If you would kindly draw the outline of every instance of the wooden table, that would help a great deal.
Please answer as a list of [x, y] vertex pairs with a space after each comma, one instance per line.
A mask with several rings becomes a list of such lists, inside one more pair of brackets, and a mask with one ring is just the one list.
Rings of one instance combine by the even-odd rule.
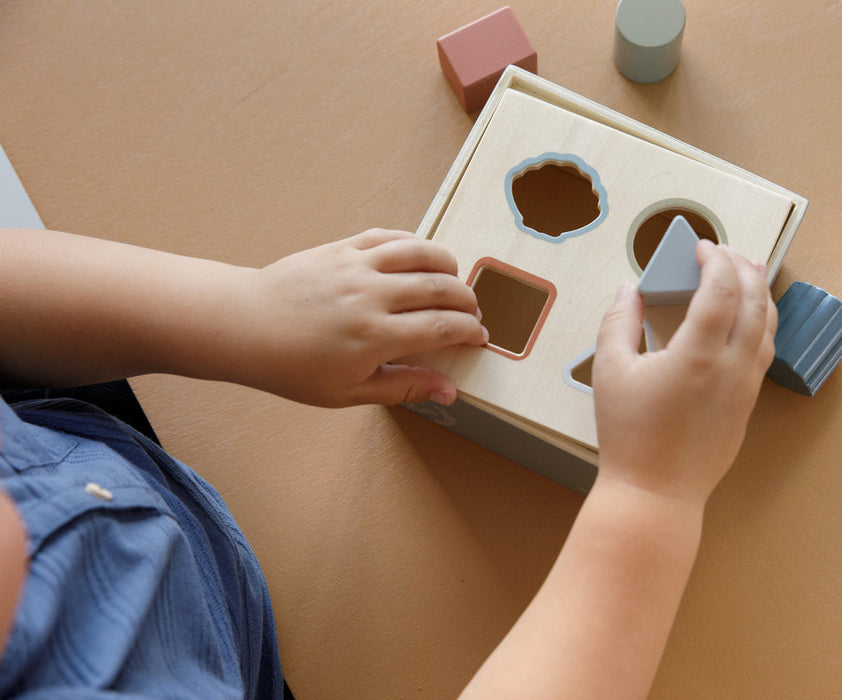
[[[471, 126], [438, 69], [435, 38], [499, 7], [492, 2], [210, 1], [6, 1], [0, 5], [0, 138], [47, 227], [254, 266], [374, 226], [415, 229]], [[527, 604], [563, 542], [582, 498], [401, 408], [366, 407], [337, 411], [308, 408], [245, 388], [149, 375], [132, 382], [165, 446], [219, 487], [264, 564], [275, 604], [283, 663], [298, 698], [453, 698]], [[842, 377], [838, 372], [809, 400], [766, 382], [739, 461], [710, 500], [702, 549], [652, 694], [652, 698], [830, 698], [842, 695], [842, 507]], [[793, 4], [772, 0], [690, 2], [680, 65], [669, 79], [651, 86], [633, 85], [618, 74], [611, 61], [614, 4], [537, 1], [513, 6], [538, 52], [540, 75], [805, 195], [812, 203], [774, 287], [776, 299], [797, 278], [842, 294], [839, 189], [842, 173], [842, 43], [842, 5], [827, 2]]]

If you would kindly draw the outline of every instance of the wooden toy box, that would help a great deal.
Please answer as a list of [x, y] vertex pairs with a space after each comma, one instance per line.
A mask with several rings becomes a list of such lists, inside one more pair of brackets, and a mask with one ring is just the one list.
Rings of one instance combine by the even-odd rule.
[[[417, 235], [441, 242], [459, 259], [460, 275], [474, 287], [492, 338], [484, 348], [449, 348], [413, 360], [441, 370], [453, 379], [460, 393], [454, 407], [423, 404], [410, 408], [582, 494], [588, 491], [596, 475], [598, 448], [589, 367], [600, 320], [622, 281], [636, 283], [648, 258], [675, 213], [686, 216], [698, 234], [723, 242], [753, 260], [767, 261], [769, 280], [773, 280], [808, 204], [805, 198], [516, 67], [510, 65], [500, 79], [418, 229]], [[646, 348], [662, 347], [683, 316], [683, 307], [647, 309]]]

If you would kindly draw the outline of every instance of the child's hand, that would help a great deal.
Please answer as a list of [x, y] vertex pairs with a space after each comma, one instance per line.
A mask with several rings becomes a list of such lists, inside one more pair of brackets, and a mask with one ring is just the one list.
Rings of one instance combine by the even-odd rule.
[[750, 262], [724, 247], [701, 241], [697, 248], [697, 258], [702, 268], [701, 283], [689, 306], [686, 318], [664, 351], [638, 354], [643, 308], [638, 292], [621, 288], [616, 302], [604, 317], [599, 334], [594, 365], [594, 391], [600, 450], [600, 478], [619, 480], [630, 485], [703, 503], [737, 456], [763, 378], [773, 358], [777, 312], [764, 279]]
[[239, 380], [299, 401], [324, 406], [343, 406], [368, 402], [388, 404], [429, 400], [452, 404], [457, 390], [447, 378], [432, 369], [386, 364], [398, 358], [455, 344], [484, 345], [488, 336], [478, 319], [476, 298], [472, 290], [456, 277], [457, 262], [444, 247], [403, 232], [373, 229], [347, 239], [291, 255], [257, 272], [257, 315], [249, 321], [249, 335], [258, 341], [246, 350], [246, 375]]

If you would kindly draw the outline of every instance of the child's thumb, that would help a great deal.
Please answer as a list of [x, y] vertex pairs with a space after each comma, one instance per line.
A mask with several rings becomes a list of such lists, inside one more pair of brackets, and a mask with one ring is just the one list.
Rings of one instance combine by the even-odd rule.
[[636, 288], [629, 283], [625, 283], [618, 288], [614, 303], [604, 315], [598, 332], [596, 356], [595, 362], [602, 356], [606, 358], [620, 358], [637, 354], [642, 330], [643, 312], [643, 306], [641, 298]]
[[435, 370], [427, 368], [402, 365], [383, 365], [360, 387], [359, 398], [364, 402], [388, 405], [432, 401], [447, 405], [452, 404], [456, 397], [456, 389], [450, 380]]

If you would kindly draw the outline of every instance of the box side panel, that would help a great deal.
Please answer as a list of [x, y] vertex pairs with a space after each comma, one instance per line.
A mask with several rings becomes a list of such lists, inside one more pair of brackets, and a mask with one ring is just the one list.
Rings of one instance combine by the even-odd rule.
[[596, 479], [597, 469], [594, 465], [540, 439], [458, 398], [452, 406], [446, 407], [435, 403], [405, 404], [406, 408], [544, 476], [579, 494], [586, 495]]

